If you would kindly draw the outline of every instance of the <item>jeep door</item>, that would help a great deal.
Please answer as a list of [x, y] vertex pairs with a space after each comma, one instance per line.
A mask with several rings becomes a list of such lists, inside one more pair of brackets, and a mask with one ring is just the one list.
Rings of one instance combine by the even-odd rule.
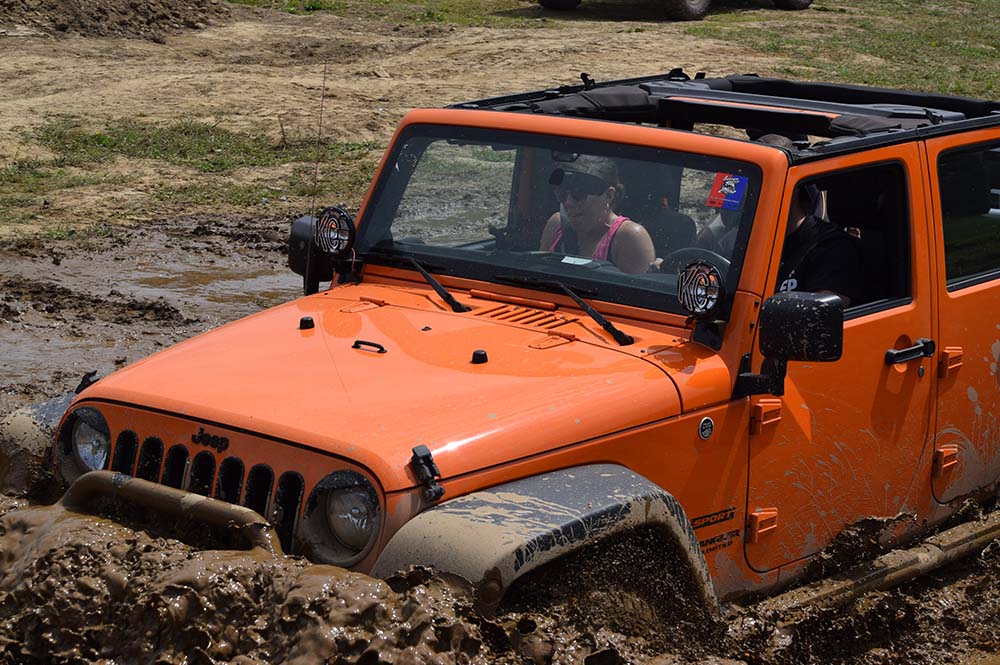
[[1000, 472], [1000, 374], [997, 369], [1000, 362], [1000, 127], [935, 138], [926, 142], [938, 271], [935, 287], [939, 295], [940, 360], [936, 380], [938, 394], [934, 435], [933, 491], [939, 502], [948, 502], [980, 488], [996, 486]]
[[934, 375], [932, 360], [921, 355], [913, 360], [887, 359], [887, 352], [925, 348], [920, 340], [932, 339], [932, 299], [927, 226], [918, 145], [913, 142], [791, 167], [767, 284], [769, 294], [777, 288], [778, 271], [792, 192], [796, 186], [810, 184], [825, 193], [816, 212], [834, 225], [852, 230], [860, 254], [865, 296], [845, 311], [843, 354], [839, 361], [827, 363], [789, 363], [784, 397], [752, 396], [751, 407], [761, 414], [752, 428], [749, 459], [748, 524], [745, 552], [749, 565], [757, 571], [766, 571], [801, 560], [821, 550], [847, 526], [869, 517], [895, 517], [899, 512], [918, 510], [923, 495], [929, 497], [926, 479], [916, 480], [925, 459]]

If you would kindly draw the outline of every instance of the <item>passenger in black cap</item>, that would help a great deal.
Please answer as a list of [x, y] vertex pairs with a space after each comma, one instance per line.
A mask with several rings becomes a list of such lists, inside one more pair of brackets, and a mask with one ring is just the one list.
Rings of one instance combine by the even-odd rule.
[[655, 258], [652, 240], [643, 226], [614, 211], [623, 190], [613, 161], [601, 157], [582, 155], [573, 161], [562, 164], [552, 172], [549, 183], [554, 189], [561, 208], [547, 220], [540, 243], [542, 250], [611, 261], [625, 273], [643, 273], [648, 271]]

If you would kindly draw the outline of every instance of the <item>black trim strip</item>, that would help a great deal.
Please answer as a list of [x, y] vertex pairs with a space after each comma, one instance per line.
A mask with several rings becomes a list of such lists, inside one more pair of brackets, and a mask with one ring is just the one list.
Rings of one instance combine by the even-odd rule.
[[957, 278], [956, 280], [946, 282], [946, 288], [948, 293], [957, 292], [969, 287], [1000, 279], [1000, 268], [993, 269], [973, 276]]
[[913, 303], [913, 296], [907, 296], [902, 298], [886, 299], [876, 301], [855, 307], [846, 309], [844, 316], [845, 321], [856, 319], [875, 313], [892, 309]]

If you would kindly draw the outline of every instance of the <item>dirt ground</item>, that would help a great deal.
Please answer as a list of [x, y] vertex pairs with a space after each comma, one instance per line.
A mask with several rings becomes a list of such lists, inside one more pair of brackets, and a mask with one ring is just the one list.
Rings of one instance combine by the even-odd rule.
[[[176, 541], [6, 497], [0, 500], [0, 662], [236, 662], [585, 662], [594, 665], [625, 662], [874, 663], [1000, 663], [1000, 546], [892, 591], [872, 593], [844, 608], [787, 617], [739, 610], [707, 637], [679, 636], [665, 626], [645, 634], [574, 628], [561, 611], [540, 613], [524, 610], [489, 619], [473, 612], [461, 586], [418, 573], [389, 585], [362, 576], [249, 554], [202, 551]], [[333, 139], [386, 141], [405, 110], [574, 81], [582, 70], [602, 79], [656, 73], [681, 65], [689, 71], [774, 73], [775, 62], [735, 46], [687, 36], [678, 25], [590, 20], [552, 28], [504, 29], [385, 23], [319, 14], [305, 17], [203, 1], [144, 0], [141, 20], [125, 3], [0, 1], [0, 158], [50, 157], [24, 133], [53, 117], [68, 113], [96, 127], [123, 117], [168, 121], [183, 117], [224, 122], [233, 129], [306, 132], [315, 128], [326, 68], [325, 129]], [[302, 284], [285, 266], [284, 246], [290, 220], [306, 210], [278, 203], [261, 214], [157, 204], [151, 196], [160, 181], [184, 182], [192, 174], [157, 162], [119, 159], [108, 171], [139, 175], [128, 188], [84, 187], [55, 193], [46, 206], [47, 223], [111, 222], [105, 233], [83, 237], [29, 236], [0, 227], [0, 413], [71, 390], [86, 371], [106, 373], [180, 340], [298, 295]], [[110, 7], [103, 21], [81, 20], [96, 3]]]

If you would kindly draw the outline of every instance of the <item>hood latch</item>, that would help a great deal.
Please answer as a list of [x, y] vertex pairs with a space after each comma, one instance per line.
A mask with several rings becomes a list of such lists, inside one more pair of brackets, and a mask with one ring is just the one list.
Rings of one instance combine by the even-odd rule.
[[443, 498], [446, 489], [436, 482], [436, 478], [440, 478], [441, 474], [433, 459], [432, 454], [427, 446], [421, 445], [412, 448], [412, 455], [410, 464], [418, 480], [425, 485], [422, 493], [425, 499], [433, 502]]

